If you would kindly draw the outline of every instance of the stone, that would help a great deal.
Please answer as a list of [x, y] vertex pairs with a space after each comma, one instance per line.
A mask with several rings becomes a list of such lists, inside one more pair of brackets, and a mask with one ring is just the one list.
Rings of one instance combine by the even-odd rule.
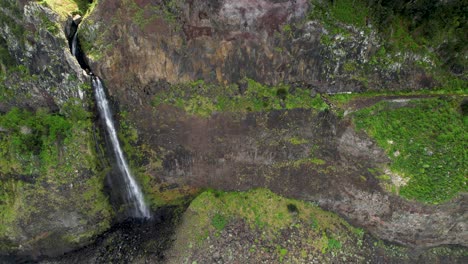
[[78, 15], [74, 15], [72, 19], [75, 24], [75, 25], [79, 25], [80, 24], [82, 20], [82, 16], [77, 14]]

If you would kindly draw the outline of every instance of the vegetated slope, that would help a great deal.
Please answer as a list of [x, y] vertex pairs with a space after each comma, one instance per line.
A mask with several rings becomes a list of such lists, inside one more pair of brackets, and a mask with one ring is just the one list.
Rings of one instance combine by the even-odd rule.
[[[467, 103], [461, 98], [444, 97], [446, 98], [422, 99], [416, 100], [406, 99], [385, 101], [371, 107], [359, 111], [352, 116], [358, 130], [363, 129], [371, 136], [376, 139], [380, 146], [384, 148], [392, 161], [390, 167], [405, 182], [398, 191], [404, 197], [430, 203], [439, 203], [450, 199], [460, 192], [467, 192], [468, 154], [468, 122], [466, 111], [461, 109]], [[389, 175], [380, 180], [389, 181], [391, 186], [396, 187], [390, 183], [393, 179]], [[397, 193], [397, 188], [392, 190]]]
[[90, 242], [92, 238], [109, 228], [112, 218], [113, 211], [103, 191], [104, 165], [99, 159], [96, 153], [96, 136], [93, 130], [89, 85], [79, 66], [69, 51], [67, 39], [62, 28], [66, 19], [36, 1], [25, 1], [5, 0], [0, 2], [0, 109], [0, 254], [17, 253], [35, 256], [59, 254]]
[[466, 250], [446, 247], [437, 248], [415, 254], [409, 249], [385, 243], [366, 234], [364, 230], [353, 227], [335, 214], [324, 211], [312, 203], [284, 198], [262, 188], [246, 192], [230, 192], [207, 191], [198, 196], [188, 208], [177, 231], [174, 245], [167, 255], [169, 263], [211, 263], [215, 262], [295, 263], [376, 263], [380, 262], [391, 263], [425, 263], [441, 261], [453, 263], [462, 263], [467, 256]]
[[93, 237], [110, 227], [112, 212], [107, 197], [103, 194], [104, 174], [100, 173], [101, 168], [94, 152], [91, 119], [86, 111], [72, 103], [63, 109], [66, 115], [53, 114], [42, 108], [34, 112], [27, 111], [16, 108], [0, 116], [0, 198], [0, 247], [3, 252], [14, 252], [18, 250], [36, 254], [42, 251], [46, 254], [60, 253], [88, 241]]

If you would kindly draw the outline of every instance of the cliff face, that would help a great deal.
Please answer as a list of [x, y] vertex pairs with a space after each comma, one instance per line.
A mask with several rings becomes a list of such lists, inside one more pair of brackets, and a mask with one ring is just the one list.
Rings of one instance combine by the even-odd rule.
[[[184, 82], [201, 79], [222, 84], [236, 83], [246, 77], [266, 84], [293, 83], [318, 91], [326, 92], [431, 88], [437, 84], [432, 75], [431, 68], [435, 62], [429, 57], [422, 56], [410, 50], [403, 50], [398, 54], [386, 54], [384, 46], [368, 18], [361, 10], [367, 8], [358, 2], [352, 11], [358, 18], [355, 24], [346, 24], [323, 13], [326, 8], [333, 8], [320, 1], [195, 1], [122, 1], [118, 2], [105, 0], [99, 2], [96, 10], [85, 21], [80, 30], [80, 37], [85, 45], [85, 51], [90, 56], [92, 68], [110, 82], [118, 84], [132, 80], [132, 86], [137, 87], [159, 79], [173, 83]], [[113, 90], [122, 89], [120, 84], [116, 86]]]
[[103, 193], [103, 180], [102, 167], [96, 155], [91, 114], [87, 109], [89, 105], [89, 87], [87, 78], [69, 51], [67, 40], [63, 32], [65, 21], [52, 11], [36, 2], [7, 0], [0, 3], [0, 40], [2, 44], [0, 80], [0, 128], [0, 250], [3, 254], [12, 252], [34, 255], [55, 255], [89, 242], [91, 238], [107, 229], [110, 225], [112, 211], [106, 197]]
[[[245, 1], [215, 0], [168, 1], [156, 0], [101, 0], [80, 26], [79, 37], [93, 72], [104, 80], [115, 109], [122, 143], [132, 166], [152, 207], [180, 203], [182, 197], [190, 197], [200, 188], [208, 187], [225, 190], [245, 190], [262, 186], [286, 196], [314, 202], [343, 216], [382, 239], [416, 247], [428, 247], [447, 244], [467, 245], [466, 194], [438, 207], [405, 200], [382, 189], [377, 173], [388, 167], [389, 157], [366, 135], [356, 131], [350, 119], [326, 99], [325, 93], [396, 90], [430, 88], [444, 84], [433, 53], [412, 48], [387, 51], [360, 1], [350, 7], [356, 16], [338, 19], [339, 10], [325, 1], [304, 1], [263, 0]], [[112, 211], [103, 192], [103, 166], [94, 150], [95, 141], [89, 106], [92, 93], [86, 85], [87, 78], [69, 52], [63, 29], [66, 21], [36, 2], [8, 0], [0, 5], [0, 30], [2, 78], [0, 108], [4, 125], [14, 113], [28, 120], [39, 120], [43, 127], [16, 120], [13, 126], [0, 126], [2, 158], [7, 161], [0, 167], [2, 207], [0, 237], [1, 251], [53, 255], [85, 243], [109, 227]], [[11, 152], [13, 139], [29, 139], [32, 134], [34, 150]], [[56, 134], [51, 132], [56, 122], [49, 121], [66, 119]], [[30, 110], [26, 114], [15, 112], [14, 107]]]
[[0, 109], [4, 112], [13, 106], [24, 107], [35, 109], [39, 107], [46, 107], [55, 111], [66, 102], [73, 98], [84, 99], [84, 89], [85, 78], [80, 67], [67, 49], [68, 43], [59, 20], [59, 15], [45, 7], [33, 2], [23, 1], [3, 1], [1, 8], [1, 16], [2, 26], [0, 30], [0, 37], [12, 59], [8, 77], [2, 87], [3, 99], [0, 105]]
[[[414, 47], [387, 54], [384, 47], [363, 6], [350, 6], [356, 16], [350, 21], [335, 19], [334, 7], [319, 1], [125, 1], [118, 2], [103, 0], [79, 28], [79, 35], [93, 71], [104, 78], [110, 94], [128, 116], [121, 120], [130, 123], [138, 137], [138, 149], [148, 156], [141, 161], [150, 186], [149, 192], [165, 195], [169, 193], [184, 193], [184, 186], [209, 187], [226, 190], [244, 190], [255, 187], [266, 187], [290, 197], [316, 201], [384, 239], [414, 246], [433, 246], [443, 244], [465, 244], [467, 226], [463, 223], [467, 216], [463, 209], [466, 197], [438, 208], [405, 201], [382, 190], [371, 168], [384, 168], [388, 161], [384, 154], [365, 135], [356, 133], [349, 120], [340, 118], [330, 111], [298, 110], [289, 102], [269, 101], [269, 95], [281, 97], [281, 84], [286, 84], [288, 96], [307, 100], [319, 92], [331, 93], [376, 90], [393, 90], [429, 88], [440, 84], [436, 77], [436, 63], [430, 53], [422, 53]], [[273, 85], [262, 90], [254, 81]], [[243, 105], [242, 99], [254, 97], [252, 104]], [[201, 78], [206, 83], [192, 82]]]
[[[146, 157], [140, 160], [150, 195], [166, 197], [186, 194], [186, 186], [209, 187], [226, 190], [244, 190], [255, 187], [266, 187], [287, 196], [313, 201], [344, 216], [383, 239], [421, 247], [449, 244], [466, 244], [467, 225], [463, 221], [468, 217], [463, 210], [466, 196], [438, 208], [404, 200], [382, 190], [375, 175], [370, 170], [384, 167], [389, 163], [384, 153], [365, 135], [356, 133], [350, 122], [321, 107], [307, 110], [293, 109], [304, 107], [294, 103], [268, 101], [271, 95], [281, 98], [283, 83], [289, 95], [304, 101], [315, 97], [317, 92], [329, 93], [377, 90], [381, 91], [430, 88], [440, 84], [436, 71], [437, 65], [430, 52], [422, 53], [415, 47], [386, 54], [384, 46], [367, 16], [359, 10], [362, 6], [351, 6], [357, 18], [346, 24], [323, 10], [326, 6], [323, 2], [293, 1], [116, 1], [104, 0], [98, 3], [93, 13], [85, 19], [79, 30], [80, 39], [93, 71], [104, 79], [110, 94], [126, 116], [119, 119], [131, 126], [138, 140], [135, 152], [142, 152]], [[272, 85], [264, 90], [255, 81]], [[199, 78], [206, 82], [193, 82]]]

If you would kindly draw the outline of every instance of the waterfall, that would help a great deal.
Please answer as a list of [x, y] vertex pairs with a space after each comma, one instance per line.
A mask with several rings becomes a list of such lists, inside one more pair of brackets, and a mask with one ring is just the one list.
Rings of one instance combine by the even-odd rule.
[[134, 208], [133, 212], [135, 217], [150, 218], [150, 213], [148, 208], [144, 201], [141, 190], [131, 173], [128, 165], [121, 148], [117, 135], [106, 95], [101, 80], [97, 77], [93, 76], [92, 81], [92, 85], [95, 91], [95, 97], [100, 115], [105, 122], [106, 129], [109, 135], [112, 147], [118, 167], [122, 174], [125, 183], [127, 199]]
[[77, 44], [78, 46], [77, 39], [77, 35], [78, 31], [76, 31], [73, 36], [71, 47], [71, 52], [74, 57], [77, 57]]
[[139, 186], [132, 175], [120, 145], [109, 105], [102, 82], [99, 78], [91, 73], [89, 67], [86, 62], [80, 49], [77, 35], [79, 31], [76, 31], [72, 39], [71, 47], [71, 52], [77, 60], [82, 68], [91, 74], [92, 78], [92, 86], [95, 92], [95, 98], [98, 108], [99, 113], [105, 124], [105, 127], [110, 139], [112, 150], [115, 156], [116, 162], [124, 184], [125, 194], [124, 194], [126, 202], [131, 206], [131, 213], [133, 217], [142, 218], [149, 218], [151, 217], [149, 209], [144, 200], [143, 194]]

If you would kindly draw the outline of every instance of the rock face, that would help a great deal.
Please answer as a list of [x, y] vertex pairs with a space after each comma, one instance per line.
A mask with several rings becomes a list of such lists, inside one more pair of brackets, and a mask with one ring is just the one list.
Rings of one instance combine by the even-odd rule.
[[79, 35], [93, 71], [104, 79], [111, 95], [122, 110], [126, 111], [138, 134], [140, 146], [152, 157], [143, 162], [147, 173], [160, 189], [178, 189], [184, 186], [209, 187], [226, 190], [244, 190], [257, 187], [265, 187], [289, 197], [315, 201], [325, 208], [334, 211], [383, 239], [417, 247], [427, 247], [445, 244], [466, 244], [468, 216], [464, 208], [467, 198], [464, 194], [457, 200], [438, 207], [405, 201], [382, 190], [375, 175], [368, 169], [383, 168], [389, 161], [366, 135], [357, 134], [348, 120], [339, 118], [330, 111], [292, 110], [277, 110], [266, 112], [215, 113], [207, 118], [196, 117], [168, 105], [151, 106], [156, 93], [163, 91], [170, 92], [178, 88], [170, 85], [200, 79], [221, 85], [238, 84], [239, 96], [243, 96], [242, 79], [247, 78], [273, 85], [284, 83], [308, 88], [313, 95], [316, 91], [331, 93], [386, 89], [415, 89], [432, 87], [436, 82], [425, 68], [418, 66], [419, 57], [410, 53], [404, 54], [398, 62], [388, 62], [383, 66], [370, 63], [382, 45], [371, 27], [343, 26], [347, 34], [331, 33], [323, 21], [307, 18], [315, 7], [307, 1], [200, 1], [173, 1], [171, 5], [158, 1], [116, 1], [104, 0], [99, 2], [93, 13], [85, 19], [79, 30]]
[[160, 1], [121, 1], [101, 0], [96, 9], [84, 22], [80, 31], [80, 38], [85, 44], [85, 51], [90, 57], [93, 70], [108, 81], [117, 84], [135, 80], [134, 86], [145, 85], [151, 81], [164, 80], [174, 83], [201, 79], [222, 84], [236, 83], [245, 76], [266, 84], [295, 83], [323, 92], [356, 91], [384, 89], [415, 89], [433, 87], [435, 83], [430, 74], [416, 64], [423, 59], [411, 54], [400, 54], [397, 61], [383, 65], [375, 65], [370, 62], [382, 45], [372, 27], [342, 26], [340, 33], [333, 33], [323, 20], [314, 19], [313, 10], [319, 8], [304, 0], [292, 1], [232, 1], [228, 0], [212, 1], [199, 0], [187, 1], [172, 1], [170, 5]]
[[466, 245], [467, 228], [466, 224], [467, 212], [463, 209], [467, 200], [467, 196], [461, 196], [458, 200], [439, 206], [427, 206], [407, 201], [389, 194], [382, 190], [375, 175], [369, 169], [382, 167], [388, 161], [383, 152], [363, 134], [356, 134], [345, 119], [341, 121], [330, 112], [315, 112], [308, 110], [275, 111], [268, 113], [228, 114], [217, 114], [207, 119], [203, 119], [187, 115], [175, 109], [160, 107], [154, 111], [141, 113], [134, 118], [142, 140], [157, 149], [162, 159], [162, 167], [152, 175], [162, 182], [182, 186], [187, 185], [227, 190], [245, 190], [258, 187], [265, 187], [288, 197], [318, 202], [322, 207], [338, 213], [356, 225], [364, 227], [378, 237], [403, 244], [418, 247], [427, 247], [448, 244], [457, 244]]
[[[338, 117], [334, 112], [305, 109], [279, 109], [268, 111], [215, 112], [204, 117], [189, 114], [169, 104], [153, 105], [155, 93], [175, 91], [174, 84], [191, 82], [200, 79], [219, 85], [237, 84], [238, 91], [233, 97], [244, 97], [243, 81], [247, 78], [273, 85], [284, 83], [307, 89], [308, 94], [371, 90], [432, 88], [436, 83], [428, 69], [433, 61], [409, 53], [402, 55], [399, 61], [385, 60], [382, 66], [370, 63], [382, 46], [371, 26], [341, 26], [337, 33], [313, 15], [314, 6], [307, 1], [257, 0], [252, 1], [216, 0], [167, 1], [153, 0], [101, 0], [91, 14], [85, 17], [78, 31], [83, 50], [87, 54], [92, 71], [104, 79], [115, 106], [121, 110], [118, 119], [132, 126], [138, 139], [136, 150], [146, 154], [139, 165], [149, 178], [144, 188], [173, 197], [185, 193], [187, 187], [210, 187], [225, 190], [245, 190], [257, 187], [265, 187], [285, 196], [316, 202], [325, 208], [336, 212], [380, 238], [416, 247], [427, 247], [448, 244], [468, 245], [466, 195], [440, 206], [430, 206], [404, 200], [383, 191], [373, 170], [384, 168], [389, 161], [384, 153], [365, 135], [356, 133], [349, 119]], [[33, 110], [45, 107], [51, 113], [75, 118], [74, 140], [54, 141], [57, 151], [53, 157], [59, 164], [37, 175], [0, 173], [2, 182], [13, 182], [9, 187], [2, 187], [2, 193], [14, 194], [9, 202], [0, 205], [17, 214], [2, 219], [0, 243], [2, 252], [15, 252], [38, 255], [54, 255], [85, 243], [109, 226], [112, 210], [102, 190], [102, 165], [93, 150], [94, 142], [90, 117], [76, 116], [76, 106], [86, 105], [83, 83], [86, 77], [72, 56], [56, 15], [36, 2], [7, 0], [0, 3], [0, 38], [5, 44], [17, 70], [5, 77], [1, 89], [0, 111], [4, 113], [16, 106]], [[429, 65], [422, 68], [421, 61]], [[0, 133], [10, 132], [1, 128]]]
[[0, 15], [3, 21], [14, 21], [14, 24], [4, 22], [0, 28], [0, 37], [5, 40], [9, 52], [20, 67], [20, 73], [12, 73], [6, 81], [2, 93], [7, 94], [6, 99], [0, 103], [0, 110], [6, 111], [13, 106], [24, 107], [35, 109], [41, 106], [56, 110], [66, 102], [73, 98], [84, 99], [83, 83], [87, 80], [78, 64], [67, 48], [68, 42], [60, 26], [58, 15], [49, 9], [35, 2], [28, 2], [23, 6], [15, 1], [5, 1], [2, 5]]
[[[34, 1], [21, 1], [7, 0], [0, 3], [0, 40], [8, 52], [1, 54], [0, 61], [2, 65], [8, 63], [5, 71], [0, 71], [0, 88], [1, 96], [0, 105], [1, 119], [14, 108], [24, 110], [28, 119], [37, 121], [19, 128], [10, 123], [8, 128], [1, 131], [0, 139], [2, 163], [0, 167], [0, 254], [16, 253], [36, 256], [60, 254], [88, 242], [96, 235], [107, 229], [110, 225], [112, 210], [103, 192], [103, 181], [102, 167], [94, 151], [95, 146], [90, 115], [87, 109], [89, 95], [84, 93], [88, 80], [69, 51], [67, 40], [63, 32], [62, 22], [56, 13]], [[35, 140], [35, 150], [22, 146], [25, 150], [10, 149], [12, 138], [21, 139], [21, 135], [28, 135]], [[52, 132], [52, 127], [64, 129], [65, 133]], [[14, 119], [19, 124], [25, 120]], [[58, 120], [50, 123], [46, 120]]]
[[[224, 193], [219, 191], [202, 193], [189, 206], [177, 230], [174, 244], [167, 254], [167, 263], [269, 263], [419, 263], [463, 263], [463, 249], [460, 247], [460, 255], [446, 247], [439, 251], [434, 249], [423, 251], [400, 247], [394, 245], [390, 247], [370, 236], [364, 235], [363, 231], [350, 226], [334, 214], [316, 209], [316, 205], [296, 200], [289, 200], [261, 189], [244, 192]], [[445, 252], [438, 256], [437, 252]]]

